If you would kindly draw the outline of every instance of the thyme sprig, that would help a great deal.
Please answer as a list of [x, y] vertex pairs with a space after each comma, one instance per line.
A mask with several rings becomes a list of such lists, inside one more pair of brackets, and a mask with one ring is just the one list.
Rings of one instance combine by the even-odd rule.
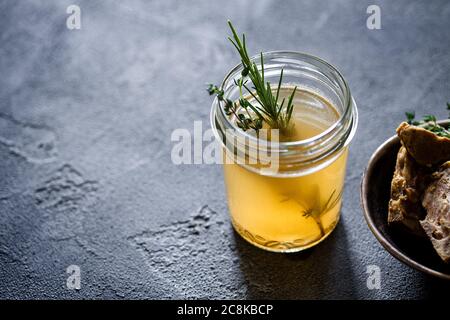
[[[254, 119], [250, 114], [247, 109], [250, 104], [247, 100], [243, 99], [239, 99], [239, 104], [235, 103], [229, 99], [224, 99], [224, 91], [215, 85], [209, 83], [207, 90], [210, 95], [216, 95], [218, 100], [224, 103], [224, 111], [228, 116], [233, 115], [236, 117], [238, 127], [245, 131], [249, 129], [253, 129], [257, 131], [262, 128], [262, 123], [263, 119], [259, 118]], [[238, 110], [240, 104], [245, 110], [247, 114], [239, 113]]]
[[[437, 118], [433, 115], [426, 115], [419, 121], [415, 119], [415, 112], [407, 112], [405, 113], [407, 120], [408, 124], [414, 125], [419, 126], [417, 125], [422, 125], [424, 129], [428, 130], [434, 133], [439, 136], [443, 137], [450, 138], [450, 131], [445, 128], [437, 123]], [[448, 101], [447, 104], [447, 109], [450, 112], [450, 104]], [[449, 114], [449, 120], [450, 118], [450, 113]]]
[[[269, 81], [266, 81], [264, 73], [264, 60], [262, 52], [260, 54], [260, 70], [255, 62], [251, 61], [247, 50], [245, 34], [242, 34], [242, 40], [238, 35], [235, 29], [230, 21], [227, 21], [232, 33], [232, 37], [227, 37], [239, 53], [243, 67], [240, 78], [234, 82], [239, 88], [240, 98], [235, 102], [225, 98], [223, 90], [212, 84], [207, 89], [210, 95], [215, 94], [219, 100], [224, 103], [224, 110], [229, 115], [233, 114], [236, 117], [238, 126], [243, 130], [254, 129], [257, 131], [261, 128], [264, 121], [273, 129], [279, 129], [281, 133], [287, 135], [294, 126], [291, 122], [293, 109], [293, 101], [297, 88], [295, 87], [288, 99], [284, 98], [279, 102], [282, 81], [284, 70], [281, 70], [279, 81], [275, 91]], [[244, 95], [244, 89], [258, 103], [252, 104]], [[253, 85], [250, 89], [247, 84], [249, 79]]]

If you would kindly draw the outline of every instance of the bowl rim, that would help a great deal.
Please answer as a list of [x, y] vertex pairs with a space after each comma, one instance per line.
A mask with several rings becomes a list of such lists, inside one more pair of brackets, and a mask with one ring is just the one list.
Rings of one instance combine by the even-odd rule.
[[[415, 269], [430, 275], [446, 280], [450, 280], [450, 274], [440, 272], [425, 266], [417, 262], [396, 248], [390, 241], [386, 239], [375, 224], [369, 211], [366, 194], [368, 189], [367, 173], [372, 171], [374, 164], [381, 158], [383, 150], [389, 145], [400, 143], [398, 136], [394, 135], [382, 143], [374, 152], [371, 156], [365, 169], [362, 176], [360, 190], [360, 201], [362, 209], [363, 209], [364, 217], [369, 228], [375, 237], [388, 252], [398, 260]], [[448, 126], [450, 125], [450, 119], [436, 121], [440, 124]]]

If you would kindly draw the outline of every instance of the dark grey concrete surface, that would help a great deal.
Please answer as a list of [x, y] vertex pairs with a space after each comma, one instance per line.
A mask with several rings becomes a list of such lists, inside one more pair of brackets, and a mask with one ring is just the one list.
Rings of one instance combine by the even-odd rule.
[[[409, 299], [432, 298], [448, 292], [449, 284], [426, 276], [400, 263], [383, 250], [366, 225], [359, 204], [359, 185], [362, 172], [371, 154], [382, 141], [391, 136], [407, 110], [416, 110], [418, 114], [432, 113], [446, 118], [445, 102], [450, 99], [450, 3], [446, 1], [131, 1], [7, 1], [0, 4], [0, 298], [295, 298], [324, 299], [328, 298]], [[351, 149], [341, 222], [332, 235], [316, 248], [300, 254], [284, 255], [264, 252], [247, 244], [234, 233], [229, 222], [222, 172], [220, 165], [173, 166], [170, 159], [171, 133], [175, 128], [193, 129], [193, 120], [203, 120], [207, 125], [211, 102], [204, 89], [205, 82], [218, 82], [239, 59], [226, 39], [228, 18], [248, 35], [250, 51], [286, 49], [304, 51], [322, 57], [338, 67], [347, 79], [359, 107], [360, 125]], [[366, 10], [369, 4], [381, 5], [382, 30], [366, 29]], [[81, 6], [81, 30], [67, 30], [66, 25], [66, 7], [73, 3]], [[73, 264], [81, 267], [81, 290], [66, 289], [66, 268]], [[369, 264], [381, 267], [381, 290], [368, 290], [366, 268]]]

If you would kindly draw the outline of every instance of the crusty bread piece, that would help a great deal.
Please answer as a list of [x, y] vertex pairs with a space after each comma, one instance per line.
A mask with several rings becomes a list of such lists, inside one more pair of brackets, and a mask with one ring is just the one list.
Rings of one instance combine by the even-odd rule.
[[450, 139], [444, 137], [440, 137], [433, 133], [425, 129], [403, 122], [397, 129], [397, 133], [402, 143], [406, 148], [411, 156], [420, 164], [426, 166], [439, 165], [450, 159]]
[[398, 225], [417, 235], [425, 236], [422, 228], [418, 220], [425, 218], [425, 212], [421, 204], [421, 196], [427, 185], [428, 176], [427, 169], [417, 164], [414, 160], [408, 153], [405, 147], [402, 146], [398, 152], [394, 176], [391, 183], [391, 197], [389, 204], [388, 221], [389, 225]]
[[450, 262], [450, 160], [441, 167], [439, 171], [433, 174], [433, 178], [435, 179], [425, 190], [422, 203], [427, 212], [426, 219], [420, 222], [420, 223], [431, 241], [436, 251], [443, 260], [448, 263]]

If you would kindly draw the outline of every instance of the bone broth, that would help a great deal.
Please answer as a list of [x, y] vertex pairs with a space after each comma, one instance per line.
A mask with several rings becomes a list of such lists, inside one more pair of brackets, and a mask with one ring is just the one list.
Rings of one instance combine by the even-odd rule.
[[[240, 235], [253, 244], [268, 250], [279, 251], [296, 251], [310, 247], [324, 239], [335, 227], [339, 219], [348, 147], [345, 146], [335, 154], [333, 160], [323, 166], [317, 165], [308, 170], [304, 170], [287, 177], [283, 175], [283, 167], [279, 167], [279, 174], [269, 176], [256, 173], [237, 163], [225, 164], [224, 171], [229, 207], [233, 225]], [[293, 103], [294, 109], [292, 114], [294, 127], [288, 136], [281, 134], [280, 141], [303, 141], [317, 136], [329, 128], [339, 120], [340, 114], [331, 103], [319, 95], [305, 89], [297, 89]], [[280, 99], [288, 97], [294, 88], [284, 87], [280, 93]]]
[[262, 53], [250, 58], [247, 53], [244, 39], [240, 39], [230, 23], [233, 35], [233, 43], [241, 58], [241, 63], [232, 69], [224, 79], [221, 86], [209, 85], [208, 92], [216, 96], [212, 104], [211, 123], [216, 139], [220, 142], [223, 152], [225, 181], [229, 211], [234, 228], [242, 237], [255, 246], [274, 252], [294, 252], [303, 250], [318, 244], [332, 232], [339, 220], [348, 150], [349, 145], [356, 131], [358, 120], [357, 108], [347, 83], [337, 69], [321, 59], [301, 52], [277, 51]]

